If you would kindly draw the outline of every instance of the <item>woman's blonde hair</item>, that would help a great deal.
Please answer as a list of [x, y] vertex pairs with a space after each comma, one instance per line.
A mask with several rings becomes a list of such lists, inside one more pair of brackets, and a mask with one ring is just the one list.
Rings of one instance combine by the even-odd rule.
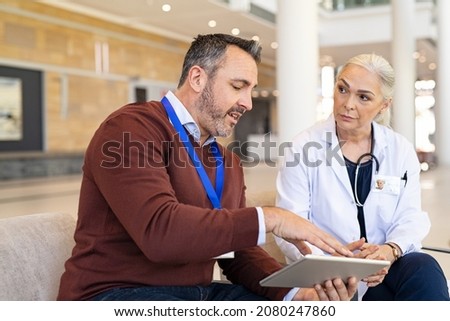
[[[381, 56], [371, 53], [373, 54], [361, 54], [353, 57], [349, 59], [339, 71], [337, 77], [338, 79], [342, 72], [348, 65], [352, 64], [357, 65], [364, 68], [369, 71], [375, 73], [379, 78], [381, 82], [381, 91], [385, 100], [391, 100], [393, 96], [395, 80], [395, 77], [393, 68], [387, 60]], [[391, 114], [390, 107], [387, 110], [379, 114], [375, 117], [375, 121], [381, 125], [390, 126]]]

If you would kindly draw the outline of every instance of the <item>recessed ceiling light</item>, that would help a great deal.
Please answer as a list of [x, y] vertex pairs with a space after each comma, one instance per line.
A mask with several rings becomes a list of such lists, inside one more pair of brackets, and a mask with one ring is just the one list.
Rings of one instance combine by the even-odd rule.
[[240, 34], [240, 30], [237, 28], [233, 28], [231, 31], [231, 33], [235, 36], [239, 35]]
[[208, 26], [212, 28], [216, 27], [217, 23], [215, 20], [211, 20], [208, 22]]
[[259, 36], [255, 35], [252, 37], [252, 40], [257, 41], [257, 42], [261, 40], [260, 39]]
[[270, 46], [271, 46], [272, 49], [277, 49], [278, 47], [278, 43], [276, 42], [272, 42]]
[[165, 4], [162, 6], [162, 10], [165, 12], [167, 12], [171, 11], [171, 7], [170, 4]]

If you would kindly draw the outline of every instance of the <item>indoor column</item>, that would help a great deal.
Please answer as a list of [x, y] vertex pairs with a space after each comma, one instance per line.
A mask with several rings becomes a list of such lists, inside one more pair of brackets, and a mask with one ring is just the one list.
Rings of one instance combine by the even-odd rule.
[[312, 125], [316, 120], [319, 62], [318, 25], [318, 6], [317, 1], [305, 0], [278, 0], [277, 19], [277, 39], [278, 43], [277, 56], [277, 86], [279, 93], [277, 104], [278, 128], [278, 140], [280, 144], [291, 141], [293, 137], [302, 130]]
[[437, 53], [437, 71], [436, 92], [437, 96], [436, 115], [436, 152], [439, 164], [450, 166], [450, 145], [449, 141], [450, 133], [450, 89], [450, 20], [448, 15], [450, 12], [450, 1], [446, 0], [437, 0], [437, 20], [438, 30]]
[[392, 11], [392, 64], [395, 71], [396, 82], [392, 110], [393, 117], [392, 122], [393, 129], [404, 136], [415, 145], [415, 83], [417, 75], [416, 68], [416, 62], [412, 56], [416, 48], [416, 41], [414, 33], [415, 0], [397, 0], [391, 1]]

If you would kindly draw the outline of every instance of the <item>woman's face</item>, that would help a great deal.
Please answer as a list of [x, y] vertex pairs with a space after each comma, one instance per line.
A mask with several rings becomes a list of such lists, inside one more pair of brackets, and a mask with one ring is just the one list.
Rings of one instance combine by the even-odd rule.
[[361, 131], [370, 131], [372, 121], [378, 114], [384, 112], [389, 107], [390, 101], [383, 98], [381, 90], [381, 81], [377, 75], [358, 65], [349, 64], [342, 72], [336, 82], [334, 93], [334, 114], [337, 126], [343, 130], [357, 133]]

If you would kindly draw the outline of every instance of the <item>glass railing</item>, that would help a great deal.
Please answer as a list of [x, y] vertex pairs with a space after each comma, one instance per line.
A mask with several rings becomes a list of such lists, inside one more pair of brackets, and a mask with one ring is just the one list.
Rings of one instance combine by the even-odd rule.
[[322, 8], [331, 11], [339, 11], [356, 8], [373, 6], [390, 4], [390, 0], [323, 0], [319, 2]]
[[[370, 7], [382, 5], [386, 5], [391, 3], [391, 0], [319, 0], [319, 5], [324, 9], [331, 11], [340, 11], [348, 9], [358, 8], [365, 7]], [[416, 2], [435, 2], [435, 0], [416, 0]]]

